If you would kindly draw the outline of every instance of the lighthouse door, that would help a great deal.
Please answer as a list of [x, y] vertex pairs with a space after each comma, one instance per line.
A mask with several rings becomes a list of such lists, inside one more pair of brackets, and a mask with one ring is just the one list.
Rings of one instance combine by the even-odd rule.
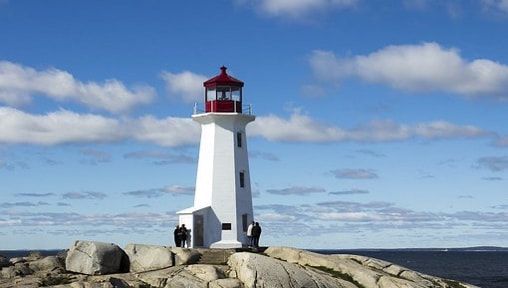
[[203, 247], [204, 245], [204, 235], [203, 230], [204, 222], [203, 215], [198, 215], [196, 214], [192, 216], [194, 217], [193, 221], [194, 230], [193, 241], [193, 247]]

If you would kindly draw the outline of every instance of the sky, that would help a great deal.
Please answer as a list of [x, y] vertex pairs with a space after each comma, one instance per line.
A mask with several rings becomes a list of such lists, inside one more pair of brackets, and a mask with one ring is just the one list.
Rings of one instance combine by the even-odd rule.
[[508, 246], [508, 0], [391, 0], [383, 1], [349, 0], [86, 1], [54, 1], [0, 0], [0, 249], [46, 249], [70, 247], [74, 240], [81, 239], [118, 243], [172, 244], [171, 231], [177, 222], [176, 211], [192, 206], [201, 127], [191, 119], [194, 104], [203, 105], [203, 81], [218, 74], [220, 66], [227, 65], [229, 74], [245, 82], [244, 103], [252, 105], [256, 120], [247, 127], [249, 156], [255, 218], [263, 228], [260, 244], [318, 248], [368, 248]]

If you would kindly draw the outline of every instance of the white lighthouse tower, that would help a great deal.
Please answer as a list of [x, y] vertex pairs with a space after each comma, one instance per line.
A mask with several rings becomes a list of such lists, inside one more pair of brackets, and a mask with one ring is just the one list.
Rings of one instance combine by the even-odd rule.
[[193, 120], [201, 124], [201, 135], [194, 202], [194, 206], [178, 212], [180, 225], [184, 224], [190, 231], [189, 247], [236, 248], [246, 246], [247, 242], [246, 231], [253, 218], [252, 199], [245, 127], [255, 119], [250, 109], [244, 114], [242, 110], [242, 92], [243, 82], [228, 75], [225, 67], [221, 67], [221, 74], [204, 82], [205, 92], [205, 113], [194, 113]]

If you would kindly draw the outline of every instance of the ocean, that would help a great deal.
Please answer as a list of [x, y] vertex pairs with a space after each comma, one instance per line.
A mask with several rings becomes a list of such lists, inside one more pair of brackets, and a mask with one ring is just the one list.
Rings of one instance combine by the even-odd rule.
[[[420, 272], [431, 275], [466, 282], [484, 288], [508, 288], [508, 251], [468, 251], [452, 250], [448, 251], [428, 250], [312, 250], [323, 254], [353, 254], [366, 256], [384, 260]], [[29, 250], [11, 250], [9, 251], [0, 251], [0, 255], [10, 258], [15, 257], [28, 256]], [[63, 250], [44, 250], [40, 252], [44, 255], [55, 255]]]

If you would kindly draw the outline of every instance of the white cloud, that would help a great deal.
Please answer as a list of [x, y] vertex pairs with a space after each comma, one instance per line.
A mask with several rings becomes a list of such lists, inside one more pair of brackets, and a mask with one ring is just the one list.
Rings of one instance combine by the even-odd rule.
[[[354, 6], [359, 0], [263, 0], [254, 2], [259, 3], [259, 7], [262, 11], [274, 16], [284, 16], [297, 17], [305, 15], [315, 11], [325, 11], [329, 9], [338, 8], [345, 8]], [[247, 2], [249, 1], [243, 0], [238, 1], [241, 2]]]
[[83, 82], [75, 79], [73, 75], [68, 72], [52, 68], [39, 71], [33, 68], [6, 61], [0, 61], [0, 101], [9, 105], [19, 106], [30, 102], [33, 96], [38, 95], [43, 95], [57, 101], [72, 101], [80, 103], [92, 108], [101, 109], [116, 113], [127, 111], [136, 105], [149, 103], [155, 95], [154, 88], [147, 86], [139, 86], [129, 89], [121, 82], [115, 79], [108, 79], [104, 83], [88, 82]]
[[[199, 142], [200, 126], [189, 118], [170, 117], [164, 118], [156, 118], [150, 115], [137, 118], [115, 118], [92, 114], [82, 114], [64, 110], [42, 114], [30, 114], [10, 107], [0, 107], [0, 143], [17, 144], [55, 145], [70, 143], [86, 143], [109, 142], [132, 140], [151, 143], [162, 146], [171, 147], [196, 144]], [[476, 138], [494, 135], [476, 127], [468, 125], [458, 125], [443, 121], [437, 121], [412, 124], [399, 124], [392, 121], [374, 121], [352, 129], [345, 129], [340, 127], [318, 122], [309, 116], [296, 111], [287, 119], [272, 115], [258, 117], [256, 121], [249, 126], [249, 135], [261, 137], [271, 141], [308, 142], [340, 142], [345, 141], [374, 142], [400, 141], [414, 138], [431, 139]]]
[[348, 77], [356, 77], [368, 82], [385, 84], [394, 88], [409, 91], [419, 92], [424, 91], [442, 91], [454, 93], [470, 97], [490, 96], [500, 99], [508, 100], [508, 66], [486, 59], [477, 59], [470, 61], [461, 57], [458, 50], [453, 48], [444, 48], [436, 43], [424, 43], [420, 45], [411, 45], [389, 46], [367, 55], [360, 55], [348, 58], [338, 58], [334, 53], [327, 51], [314, 51], [310, 58], [310, 65], [316, 77], [320, 80], [338, 82]]
[[171, 147], [191, 144], [195, 144], [199, 141], [200, 131], [200, 126], [189, 118], [167, 117], [168, 118], [159, 119], [152, 116], [145, 116], [130, 122], [132, 123], [128, 129], [131, 130], [133, 138], [144, 142], [151, 142], [163, 146], [167, 146]]
[[285, 119], [274, 115], [265, 116], [261, 116], [248, 127], [250, 135], [263, 137], [271, 141], [318, 142], [339, 142], [344, 141], [377, 142], [398, 141], [407, 140], [412, 138], [431, 139], [472, 138], [482, 137], [490, 134], [482, 129], [469, 125], [458, 125], [443, 121], [439, 121], [425, 122], [413, 124], [401, 124], [387, 120], [376, 120], [355, 128], [347, 129], [319, 122], [306, 115], [296, 111], [290, 115], [289, 119]]
[[191, 103], [201, 101], [203, 97], [204, 93], [203, 82], [209, 78], [207, 76], [198, 74], [188, 71], [184, 71], [180, 73], [174, 73], [163, 71], [161, 74], [162, 79], [166, 82], [166, 89], [170, 96], [177, 99], [180, 99], [187, 103]]
[[34, 115], [12, 108], [0, 107], [0, 143], [16, 144], [21, 143], [44, 145], [53, 145], [69, 143], [106, 142], [111, 142], [132, 139], [153, 143], [163, 146], [178, 146], [198, 143], [200, 130], [199, 125], [187, 118], [168, 117], [161, 119], [150, 116], [133, 119], [123, 118], [119, 119], [90, 114], [81, 114], [64, 110], [53, 112], [43, 115]]
[[484, 7], [491, 9], [496, 9], [502, 12], [504, 12], [508, 13], [508, 0], [482, 0]]
[[118, 140], [123, 137], [120, 121], [115, 119], [91, 114], [80, 114], [64, 110], [49, 113], [45, 115], [37, 115], [29, 114], [13, 108], [4, 107], [0, 107], [0, 139], [0, 143], [23, 143], [49, 145], [78, 142], [106, 142]]

